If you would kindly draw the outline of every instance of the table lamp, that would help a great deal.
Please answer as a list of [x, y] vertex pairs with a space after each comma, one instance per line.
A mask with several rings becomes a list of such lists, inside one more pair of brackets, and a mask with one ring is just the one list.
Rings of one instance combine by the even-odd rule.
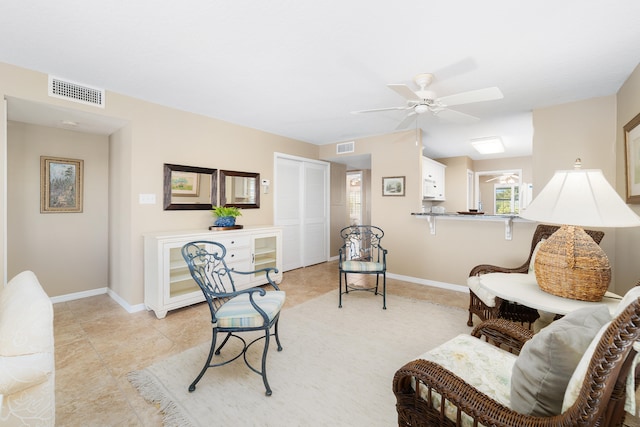
[[520, 217], [540, 222], [562, 225], [560, 229], [540, 244], [535, 256], [534, 267], [537, 282], [542, 290], [551, 294], [563, 297], [587, 301], [600, 301], [607, 291], [611, 278], [611, 269], [608, 258], [600, 246], [586, 233], [582, 227], [606, 228], [611, 227], [631, 227], [640, 226], [640, 217], [629, 208], [605, 178], [601, 170], [589, 169], [581, 169], [580, 159], [577, 159], [573, 170], [556, 171], [554, 175], [529, 206], [522, 210]]

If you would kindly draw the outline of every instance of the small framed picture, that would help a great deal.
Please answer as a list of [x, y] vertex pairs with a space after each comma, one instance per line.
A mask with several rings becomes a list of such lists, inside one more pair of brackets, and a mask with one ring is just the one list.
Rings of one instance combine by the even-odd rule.
[[171, 175], [171, 196], [192, 197], [199, 197], [199, 174], [194, 172], [186, 172], [174, 171]]
[[382, 196], [405, 196], [405, 176], [399, 176], [395, 177], [382, 177]]
[[42, 156], [40, 157], [41, 167], [41, 213], [79, 213], [83, 211], [83, 160]]

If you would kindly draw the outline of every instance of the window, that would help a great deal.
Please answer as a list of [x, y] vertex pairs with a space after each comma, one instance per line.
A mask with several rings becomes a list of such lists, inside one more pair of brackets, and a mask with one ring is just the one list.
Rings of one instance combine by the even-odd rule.
[[519, 214], [519, 186], [517, 185], [496, 184], [494, 187], [495, 214]]

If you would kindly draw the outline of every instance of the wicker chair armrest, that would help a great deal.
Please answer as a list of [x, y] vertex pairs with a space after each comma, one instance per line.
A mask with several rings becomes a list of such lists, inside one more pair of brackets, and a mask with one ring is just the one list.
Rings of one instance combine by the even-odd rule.
[[470, 272], [468, 277], [470, 277], [482, 274], [495, 273], [527, 273], [529, 268], [529, 264], [525, 264], [519, 267], [513, 268], [508, 268], [493, 265], [485, 264], [475, 266]]
[[[444, 400], [448, 401], [456, 407], [458, 412], [458, 418], [464, 412], [480, 424], [488, 426], [505, 427], [524, 426], [528, 427], [557, 426], [563, 426], [563, 417], [539, 418], [520, 414], [504, 406], [478, 390], [450, 371], [435, 363], [426, 360], [418, 359], [408, 363], [395, 373], [393, 381], [393, 391], [397, 400], [398, 422], [399, 426], [436, 426], [461, 425], [444, 419]], [[428, 395], [437, 393], [444, 398], [438, 407], [434, 407], [432, 402], [427, 402], [422, 398], [420, 393], [415, 391], [412, 385], [413, 378], [417, 388], [427, 387]]]
[[519, 353], [524, 343], [533, 337], [533, 332], [519, 324], [502, 318], [485, 320], [472, 330], [471, 335], [480, 339], [484, 337], [485, 341], [489, 342], [503, 349], [512, 353]]

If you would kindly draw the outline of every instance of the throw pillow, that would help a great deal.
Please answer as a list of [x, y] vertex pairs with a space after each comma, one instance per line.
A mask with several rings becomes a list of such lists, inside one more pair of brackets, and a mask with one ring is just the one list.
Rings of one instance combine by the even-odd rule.
[[511, 408], [520, 413], [536, 416], [553, 416], [561, 413], [564, 394], [570, 379], [582, 356], [602, 326], [612, 319], [608, 309], [604, 304], [594, 307], [588, 307], [571, 312], [561, 319], [554, 322], [535, 335], [524, 345], [512, 371], [511, 384]]

